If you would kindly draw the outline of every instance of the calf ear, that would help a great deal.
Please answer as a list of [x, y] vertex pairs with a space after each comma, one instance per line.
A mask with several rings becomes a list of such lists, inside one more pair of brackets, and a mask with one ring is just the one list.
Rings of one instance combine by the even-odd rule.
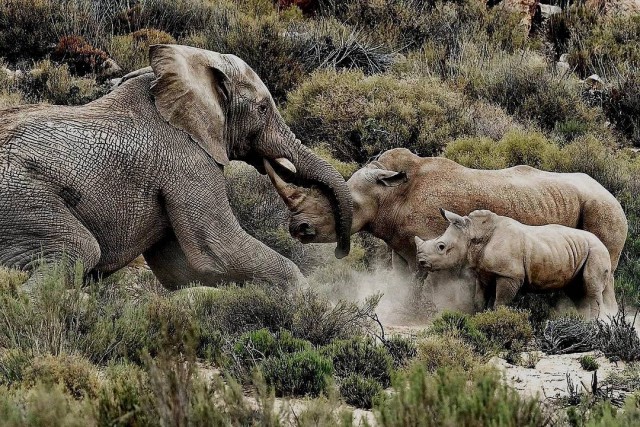
[[446, 210], [440, 207], [440, 212], [443, 217], [448, 221], [455, 226], [459, 228], [463, 228], [467, 226], [469, 221], [468, 218], [458, 215], [452, 212]]
[[377, 171], [376, 178], [376, 182], [385, 186], [390, 187], [395, 187], [400, 185], [408, 181], [407, 173], [403, 172], [399, 172], [386, 170]]

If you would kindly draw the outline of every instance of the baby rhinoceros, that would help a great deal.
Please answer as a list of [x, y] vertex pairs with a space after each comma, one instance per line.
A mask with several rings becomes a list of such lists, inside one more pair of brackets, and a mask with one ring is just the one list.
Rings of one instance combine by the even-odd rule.
[[451, 223], [442, 236], [426, 241], [416, 236], [417, 262], [426, 271], [445, 270], [465, 266], [475, 270], [479, 278], [476, 288], [476, 298], [483, 299], [482, 294], [495, 286], [495, 306], [510, 303], [520, 289], [527, 292], [548, 292], [562, 290], [574, 301], [582, 314], [587, 318], [597, 318], [617, 312], [610, 256], [604, 244], [592, 233], [559, 225], [527, 226], [511, 218], [500, 216], [488, 210], [475, 210], [465, 217], [440, 209], [442, 216]]

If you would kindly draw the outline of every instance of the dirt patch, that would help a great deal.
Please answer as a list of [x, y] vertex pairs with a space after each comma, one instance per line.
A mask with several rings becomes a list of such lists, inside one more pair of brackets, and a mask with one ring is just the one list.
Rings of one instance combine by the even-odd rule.
[[549, 399], [558, 399], [564, 397], [569, 397], [568, 378], [578, 389], [579, 393], [590, 393], [593, 373], [585, 370], [581, 367], [579, 360], [583, 355], [590, 355], [594, 356], [599, 365], [597, 376], [601, 380], [607, 377], [613, 372], [622, 371], [626, 365], [621, 362], [613, 363], [597, 352], [591, 352], [557, 355], [547, 355], [541, 352], [535, 352], [540, 358], [533, 369], [511, 364], [503, 359], [497, 357], [491, 358], [490, 363], [496, 366], [504, 373], [506, 381], [524, 396], [529, 397], [536, 397], [542, 400]]

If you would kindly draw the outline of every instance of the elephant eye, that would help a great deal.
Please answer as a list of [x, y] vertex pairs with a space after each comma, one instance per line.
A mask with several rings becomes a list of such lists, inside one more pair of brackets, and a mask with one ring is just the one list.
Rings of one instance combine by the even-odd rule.
[[264, 114], [266, 114], [268, 109], [268, 106], [264, 104], [260, 104], [259, 106], [258, 104], [258, 109], [259, 113]]

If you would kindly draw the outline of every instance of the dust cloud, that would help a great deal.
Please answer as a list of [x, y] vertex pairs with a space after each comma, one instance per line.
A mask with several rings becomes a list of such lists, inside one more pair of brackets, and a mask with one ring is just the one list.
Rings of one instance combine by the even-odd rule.
[[332, 280], [332, 284], [322, 283], [322, 277], [311, 275], [310, 282], [317, 284], [332, 301], [343, 300], [361, 302], [370, 296], [378, 293], [382, 294], [376, 312], [383, 325], [397, 327], [415, 327], [428, 324], [434, 315], [445, 310], [455, 310], [470, 313], [474, 312], [475, 279], [469, 271], [435, 272], [430, 274], [425, 278], [418, 278], [413, 274], [398, 271], [383, 265], [377, 265], [367, 270], [349, 269], [341, 271], [339, 280]]

